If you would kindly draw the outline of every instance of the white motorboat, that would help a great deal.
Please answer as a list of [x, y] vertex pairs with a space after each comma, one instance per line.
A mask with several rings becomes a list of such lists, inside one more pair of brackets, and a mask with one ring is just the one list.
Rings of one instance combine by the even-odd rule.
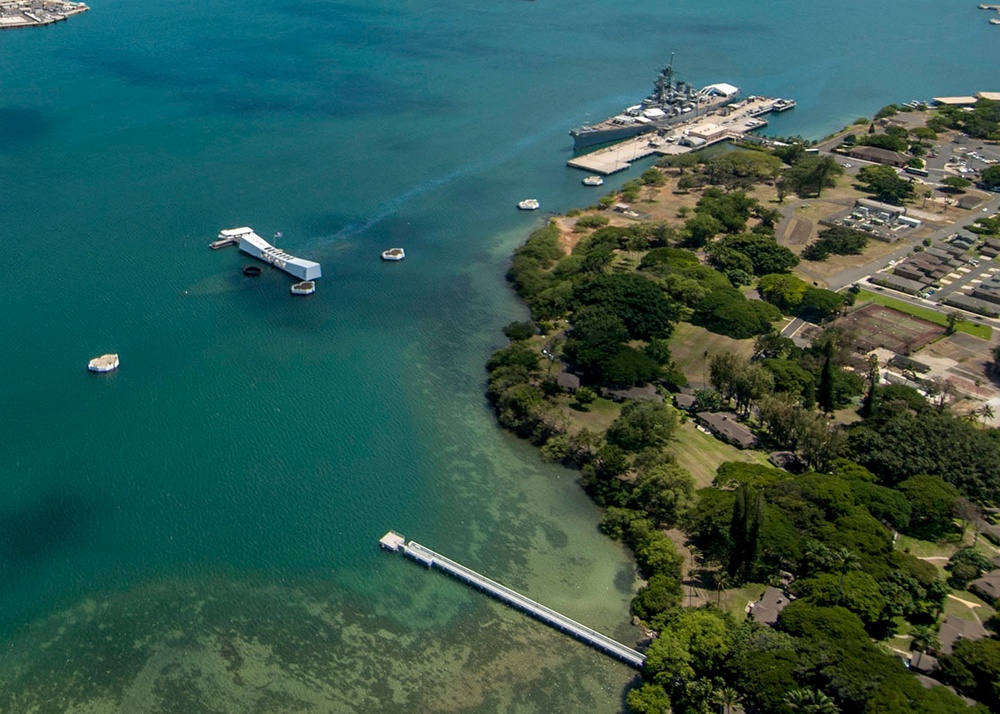
[[595, 175], [589, 176], [583, 179], [582, 183], [587, 186], [594, 186], [594, 187], [603, 185], [604, 181], [602, 177]]
[[406, 258], [404, 248], [392, 248], [381, 252], [381, 259], [384, 261], [400, 261]]
[[290, 292], [294, 295], [308, 295], [313, 294], [316, 290], [316, 286], [314, 281], [304, 281], [291, 285]]
[[517, 205], [520, 210], [537, 210], [540, 206], [539, 200], [532, 198], [521, 200]]

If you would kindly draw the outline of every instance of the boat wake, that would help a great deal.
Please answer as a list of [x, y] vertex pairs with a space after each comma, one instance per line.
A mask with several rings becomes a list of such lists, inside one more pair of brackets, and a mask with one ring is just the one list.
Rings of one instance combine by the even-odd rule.
[[335, 232], [325, 236], [317, 237], [309, 247], [320, 247], [360, 236], [394, 215], [407, 203], [425, 194], [469, 175], [480, 173], [509, 161], [515, 157], [526, 152], [538, 144], [553, 137], [562, 135], [570, 120], [564, 117], [553, 121], [551, 126], [527, 135], [508, 145], [504, 149], [487, 155], [480, 160], [424, 182], [401, 193], [381, 205], [377, 211], [363, 221], [347, 224]]

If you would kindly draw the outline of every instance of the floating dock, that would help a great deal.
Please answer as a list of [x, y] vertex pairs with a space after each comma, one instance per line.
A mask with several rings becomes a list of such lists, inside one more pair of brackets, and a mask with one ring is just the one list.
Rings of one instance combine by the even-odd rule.
[[316, 280], [322, 276], [321, 265], [316, 262], [296, 257], [273, 246], [248, 227], [221, 230], [217, 241], [210, 245], [215, 248], [238, 242], [240, 249], [244, 252], [276, 267], [304, 281]]
[[379, 541], [382, 547], [394, 552], [401, 552], [408, 557], [430, 568], [436, 568], [534, 617], [542, 622], [575, 638], [637, 669], [641, 669], [646, 659], [645, 655], [522, 595], [412, 540], [407, 542], [403, 536], [390, 530]]
[[608, 175], [630, 168], [633, 162], [654, 155], [664, 156], [685, 154], [726, 140], [743, 138], [747, 134], [768, 124], [761, 116], [769, 113], [785, 111], [795, 106], [794, 100], [778, 99], [752, 96], [744, 100], [715, 111], [691, 121], [643, 134], [636, 137], [569, 160], [567, 165], [597, 174]]

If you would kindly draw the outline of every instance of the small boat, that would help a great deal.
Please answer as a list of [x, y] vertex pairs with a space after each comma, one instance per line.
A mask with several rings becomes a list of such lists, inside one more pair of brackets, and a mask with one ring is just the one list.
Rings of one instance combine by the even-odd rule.
[[583, 179], [582, 183], [587, 186], [599, 186], [603, 185], [604, 181], [602, 177], [594, 175], [595, 176], [589, 176]]
[[245, 276], [252, 277], [259, 277], [262, 273], [262, 269], [258, 266], [251, 265], [247, 265], [242, 268], [242, 272]]
[[315, 281], [302, 281], [291, 286], [290, 291], [292, 295], [308, 295], [313, 294], [316, 290]]
[[528, 198], [530, 199], [525, 199], [519, 202], [517, 205], [520, 210], [536, 210], [540, 207], [539, 200], [532, 198]]
[[381, 259], [384, 261], [400, 261], [406, 258], [404, 248], [393, 248], [381, 252]]
[[1000, 25], [1000, 19], [994, 18], [993, 18], [989, 20], [989, 23], [993, 25]]
[[88, 370], [92, 372], [104, 373], [116, 370], [119, 366], [119, 358], [117, 354], [109, 353], [91, 359], [88, 364]]

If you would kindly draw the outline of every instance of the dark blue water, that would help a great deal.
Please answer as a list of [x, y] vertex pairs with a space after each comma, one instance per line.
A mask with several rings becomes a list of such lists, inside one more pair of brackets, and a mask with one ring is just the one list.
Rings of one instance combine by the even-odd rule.
[[[614, 709], [629, 671], [450, 582], [376, 550], [375, 540], [392, 527], [625, 640], [637, 635], [627, 624], [632, 569], [622, 550], [595, 532], [596, 513], [564, 470], [542, 465], [531, 449], [497, 430], [482, 397], [485, 355], [502, 341], [498, 328], [524, 314], [501, 280], [509, 252], [541, 218], [513, 209], [528, 194], [555, 212], [594, 200], [569, 168], [571, 127], [604, 117], [641, 97], [672, 51], [679, 75], [695, 84], [730, 81], [749, 93], [795, 97], [799, 108], [773, 120], [771, 131], [820, 137], [889, 102], [996, 89], [1000, 34], [971, 3], [891, 0], [881, 3], [718, 3], [484, 2], [150, 2], [95, 2], [93, 11], [47, 29], [0, 33], [0, 291], [6, 378], [0, 388], [0, 564], [0, 625], [8, 642], [0, 668], [5, 710], [21, 711], [42, 700], [124, 712], [131, 701], [175, 700], [182, 711], [275, 711], [292, 704], [313, 711], [570, 711]], [[287, 275], [243, 278], [237, 252], [206, 249], [219, 229], [244, 225], [285, 236], [281, 246], [324, 263], [318, 294], [302, 300], [289, 297]], [[120, 353], [123, 367], [112, 376], [86, 374], [86, 360], [107, 350]], [[407, 248], [405, 263], [383, 265], [377, 253], [393, 245]]]

